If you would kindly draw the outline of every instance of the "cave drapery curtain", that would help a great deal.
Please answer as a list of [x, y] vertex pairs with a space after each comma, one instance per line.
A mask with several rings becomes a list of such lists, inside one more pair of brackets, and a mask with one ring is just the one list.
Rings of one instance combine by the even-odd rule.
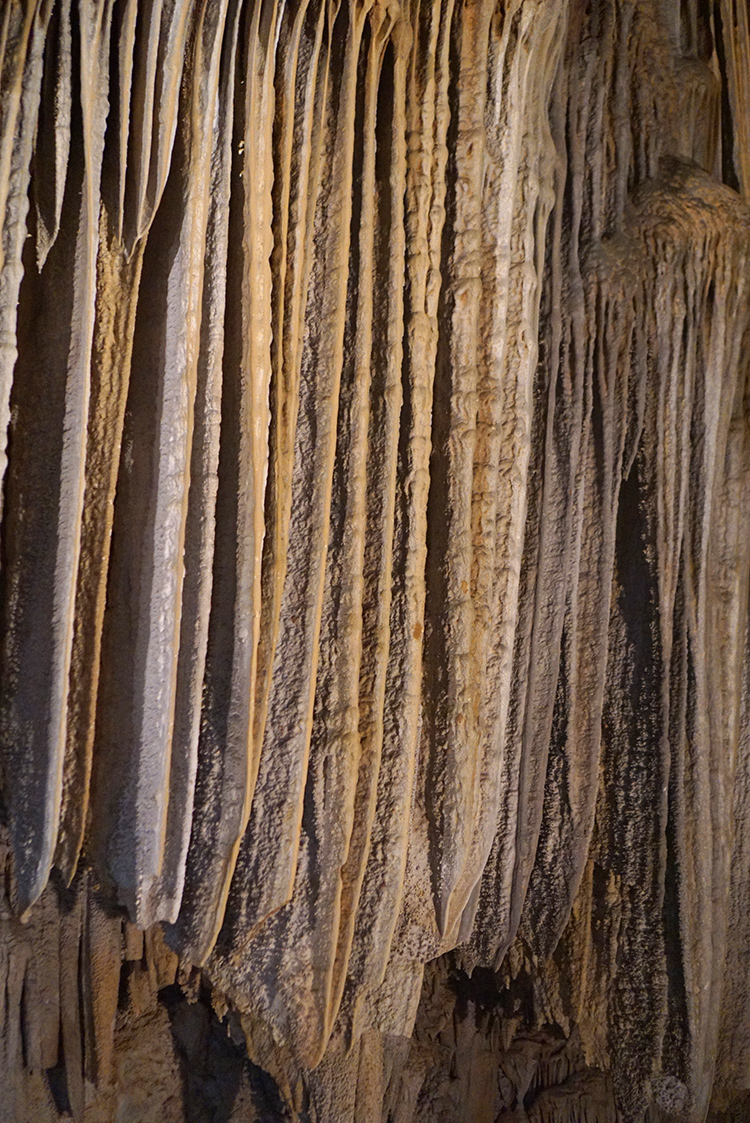
[[[3, 1123], [21, 1121], [32, 1078], [64, 1062], [70, 1110], [79, 1119], [113, 1077], [120, 972], [158, 938], [183, 982], [194, 973], [240, 1020], [250, 1058], [273, 1076], [288, 1104], [321, 1120], [431, 1119], [424, 1042], [404, 1060], [445, 956], [466, 979], [494, 971], [499, 992], [526, 987], [523, 1014], [504, 1013], [498, 1054], [540, 1026], [580, 1044], [557, 1084], [592, 1088], [588, 1119], [701, 1119], [750, 1086], [750, 744], [746, 655], [750, 553], [750, 34], [745, 0], [6, 0], [0, 7], [0, 465], [2, 477], [0, 748], [6, 898], [0, 913], [0, 1053], [9, 1081]], [[490, 1121], [525, 1101], [506, 1073], [461, 1119]], [[355, 1058], [380, 1049], [380, 1078]]]

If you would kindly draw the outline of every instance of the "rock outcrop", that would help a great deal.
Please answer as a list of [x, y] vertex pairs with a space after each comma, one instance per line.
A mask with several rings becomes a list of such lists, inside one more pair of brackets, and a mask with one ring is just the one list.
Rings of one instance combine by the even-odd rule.
[[738, 1123], [750, 1114], [750, 10], [744, 0], [5, 0], [0, 6], [0, 1024], [0, 1122], [203, 1123], [297, 1120], [324, 1123]]

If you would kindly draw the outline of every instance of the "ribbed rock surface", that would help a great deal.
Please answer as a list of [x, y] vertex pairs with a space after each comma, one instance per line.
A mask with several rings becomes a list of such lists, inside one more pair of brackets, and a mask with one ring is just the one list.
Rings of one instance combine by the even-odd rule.
[[750, 12], [744, 0], [4, 0], [0, 7], [0, 870], [0, 1123], [273, 1123], [699, 1123], [750, 1119]]

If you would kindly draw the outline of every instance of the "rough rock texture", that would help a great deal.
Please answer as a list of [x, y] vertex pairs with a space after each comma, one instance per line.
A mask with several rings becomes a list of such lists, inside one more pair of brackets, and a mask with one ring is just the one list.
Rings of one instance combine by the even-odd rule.
[[739, 1123], [750, 1118], [750, 16], [747, 0], [1, 0], [0, 30], [0, 1123], [642, 1123]]

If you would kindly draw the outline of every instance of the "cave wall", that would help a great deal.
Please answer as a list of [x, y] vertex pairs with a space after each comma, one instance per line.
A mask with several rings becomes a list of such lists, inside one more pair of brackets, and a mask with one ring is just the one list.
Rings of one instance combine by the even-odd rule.
[[288, 1119], [324, 1123], [696, 1123], [750, 1120], [750, 632], [750, 11], [743, 0], [6, 0], [0, 7], [0, 989], [0, 1122], [239, 1123]]

